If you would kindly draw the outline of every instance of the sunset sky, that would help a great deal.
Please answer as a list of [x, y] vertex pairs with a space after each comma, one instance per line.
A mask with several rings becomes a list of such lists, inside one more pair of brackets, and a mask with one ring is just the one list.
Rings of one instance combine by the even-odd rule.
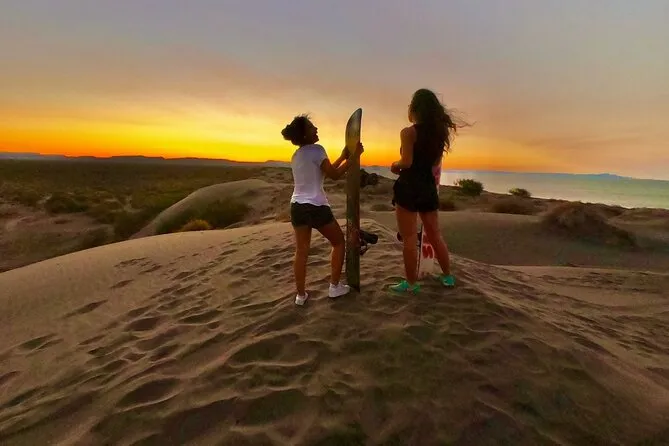
[[321, 141], [333, 158], [342, 148], [346, 119], [358, 107], [363, 107], [363, 165], [388, 164], [398, 156], [399, 130], [407, 124], [406, 107], [415, 88], [428, 87], [439, 93], [444, 103], [474, 125], [462, 131], [443, 167], [451, 169], [507, 170], [594, 173], [607, 172], [639, 177], [669, 179], [669, 0], [411, 0], [188, 0], [3, 0], [0, 4], [0, 151], [100, 155], [192, 156], [255, 161], [288, 160], [294, 149], [279, 133], [294, 115], [308, 111], [320, 129]]

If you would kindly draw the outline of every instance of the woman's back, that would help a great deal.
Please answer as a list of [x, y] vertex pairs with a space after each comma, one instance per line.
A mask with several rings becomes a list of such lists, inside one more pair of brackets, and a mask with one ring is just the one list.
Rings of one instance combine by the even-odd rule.
[[413, 127], [416, 132], [416, 139], [413, 146], [413, 159], [411, 167], [404, 169], [400, 172], [400, 177], [416, 179], [423, 179], [432, 178], [432, 173], [433, 167], [439, 160], [443, 148], [438, 139], [431, 135], [430, 130], [427, 126], [420, 124], [414, 124]]

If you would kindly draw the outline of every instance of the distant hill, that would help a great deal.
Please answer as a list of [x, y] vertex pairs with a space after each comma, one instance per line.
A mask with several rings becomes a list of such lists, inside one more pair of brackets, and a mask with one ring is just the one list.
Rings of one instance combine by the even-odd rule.
[[119, 156], [105, 157], [83, 156], [45, 155], [34, 153], [6, 152], [0, 152], [0, 159], [25, 160], [59, 161], [82, 162], [102, 162], [125, 163], [145, 163], [149, 164], [164, 163], [186, 165], [212, 165], [235, 166], [252, 166], [260, 164], [266, 164], [272, 166], [289, 166], [288, 163], [277, 161], [269, 161], [265, 163], [247, 162], [243, 162], [224, 159], [215, 159], [190, 157], [172, 158], [139, 156]]
[[[211, 166], [215, 165], [228, 166], [253, 166], [262, 165], [270, 167], [290, 167], [290, 163], [276, 160], [270, 160], [263, 162], [246, 162], [223, 159], [219, 159], [188, 157], [175, 158], [149, 157], [140, 155], [134, 156], [121, 156], [103, 157], [85, 156], [47, 155], [29, 152], [0, 152], [0, 159], [58, 161], [104, 162], [127, 163], [164, 163], [197, 166]], [[510, 175], [516, 175], [521, 174], [526, 175], [582, 177], [592, 177], [612, 179], [629, 179], [631, 178], [608, 173], [590, 174], [555, 173], [494, 171], [445, 169], [444, 172], [461, 173], [477, 172], [489, 174]], [[387, 166], [374, 165], [370, 166], [362, 165], [366, 170], [387, 177], [394, 178]]]

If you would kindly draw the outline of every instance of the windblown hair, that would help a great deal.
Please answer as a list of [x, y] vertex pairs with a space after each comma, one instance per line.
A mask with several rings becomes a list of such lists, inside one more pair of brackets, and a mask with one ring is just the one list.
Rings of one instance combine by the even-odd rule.
[[430, 158], [436, 160], [445, 153], [450, 151], [451, 144], [453, 135], [457, 132], [457, 128], [465, 125], [463, 124], [456, 124], [455, 120], [442, 104], [435, 94], [435, 93], [428, 89], [419, 89], [414, 94], [409, 106], [409, 110], [413, 116], [415, 123], [424, 126], [429, 139], [428, 148]]
[[289, 141], [293, 144], [297, 146], [301, 146], [305, 144], [305, 134], [307, 126], [310, 121], [308, 114], [303, 114], [297, 116], [283, 129], [281, 133], [284, 139]]

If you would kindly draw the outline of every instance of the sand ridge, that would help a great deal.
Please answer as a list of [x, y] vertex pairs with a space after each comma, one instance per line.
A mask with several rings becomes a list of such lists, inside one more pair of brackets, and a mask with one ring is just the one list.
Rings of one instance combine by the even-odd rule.
[[[669, 279], [666, 275], [624, 271], [503, 268], [453, 256], [459, 287], [449, 291], [427, 281], [420, 296], [393, 295], [384, 288], [400, 275], [401, 250], [392, 229], [365, 219], [362, 227], [380, 234], [379, 242], [362, 257], [362, 293], [331, 302], [326, 296], [329, 271], [327, 241], [314, 235], [307, 284], [313, 297], [303, 309], [293, 304], [291, 227], [288, 223], [271, 223], [236, 229], [149, 237], [78, 252], [0, 274], [0, 356], [3, 366], [0, 378], [0, 444], [244, 445], [283, 444], [442, 444], [473, 445], [496, 444], [632, 444], [665, 438], [669, 421], [669, 337], [666, 320], [669, 311]], [[619, 306], [596, 303], [588, 291], [636, 293], [635, 298]]]

